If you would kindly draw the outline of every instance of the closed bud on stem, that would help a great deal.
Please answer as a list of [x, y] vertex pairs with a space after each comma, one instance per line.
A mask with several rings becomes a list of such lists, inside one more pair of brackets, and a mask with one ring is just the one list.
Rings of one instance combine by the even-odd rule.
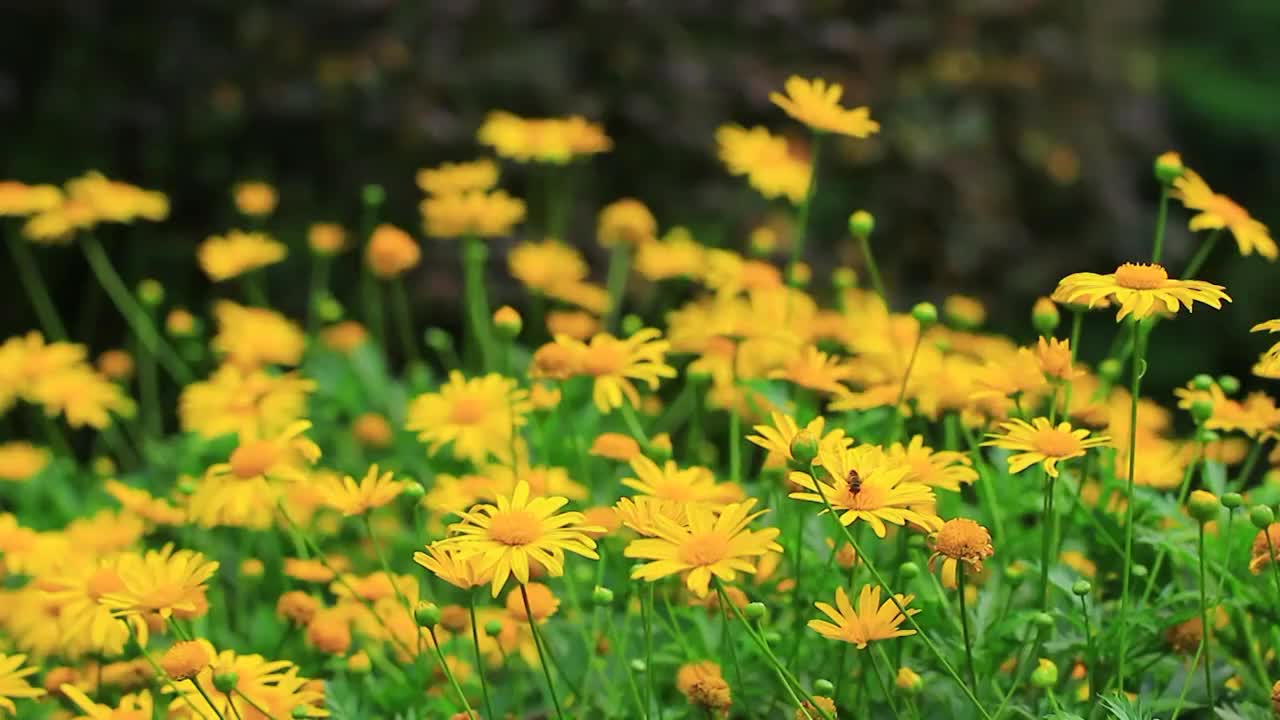
[[669, 433], [661, 433], [651, 438], [647, 446], [647, 453], [655, 462], [663, 463], [668, 460], [673, 456], [673, 447]]
[[747, 604], [744, 610], [744, 614], [747, 619], [758, 621], [764, 618], [767, 613], [767, 608], [762, 602], [752, 602]]
[[1212, 416], [1214, 409], [1214, 403], [1208, 399], [1200, 398], [1192, 402], [1190, 409], [1190, 414], [1197, 425], [1202, 425]]
[[807, 263], [799, 262], [791, 263], [787, 268], [787, 281], [790, 286], [799, 288], [807, 286], [811, 280], [812, 276], [812, 272], [810, 267]]
[[1197, 429], [1194, 435], [1195, 442], [1206, 444], [1210, 444], [1216, 442], [1220, 439], [1220, 435], [1216, 431], [1201, 427]]
[[1271, 507], [1264, 505], [1256, 505], [1250, 511], [1250, 521], [1257, 529], [1267, 529], [1275, 520], [1274, 512]]
[[1159, 182], [1168, 188], [1185, 172], [1179, 152], [1168, 151], [1158, 156], [1155, 160], [1153, 166], [1154, 175]]
[[332, 323], [341, 320], [344, 316], [345, 310], [340, 301], [330, 294], [325, 293], [317, 296], [313, 300], [314, 308], [319, 319], [326, 323]]
[[520, 315], [514, 308], [505, 305], [494, 311], [492, 319], [494, 326], [498, 330], [499, 334], [507, 339], [512, 339], [519, 335], [522, 329], [522, 319]]
[[1040, 658], [1036, 669], [1032, 671], [1030, 678], [1033, 686], [1041, 689], [1049, 689], [1055, 687], [1058, 681], [1059, 675], [1057, 666], [1051, 661], [1045, 658]]
[[1106, 358], [1098, 367], [1099, 374], [1103, 379], [1109, 383], [1115, 383], [1119, 377], [1123, 367], [1119, 361], [1113, 358]]
[[214, 675], [213, 682], [215, 689], [224, 694], [229, 694], [235, 689], [238, 682], [238, 675], [234, 672], [222, 672]]
[[404, 495], [414, 500], [420, 499], [425, 496], [426, 491], [423, 485], [418, 482], [415, 481], [411, 482], [407, 482], [402, 491]]
[[828, 680], [824, 678], [819, 678], [814, 681], [813, 688], [815, 694], [824, 695], [829, 695], [834, 692], [834, 685]]
[[1196, 375], [1191, 382], [1191, 386], [1194, 390], [1201, 391], [1209, 391], [1216, 385], [1215, 380], [1208, 374], [1201, 373]]
[[634, 334], [644, 328], [645, 324], [643, 319], [637, 315], [633, 314], [628, 314], [622, 318], [620, 327], [623, 336], [628, 337]]
[[612, 590], [606, 587], [598, 586], [594, 588], [592, 595], [592, 601], [595, 605], [602, 606], [608, 606], [614, 601], [614, 594]]
[[373, 207], [379, 207], [385, 202], [386, 196], [384, 189], [380, 184], [366, 184], [362, 189], [362, 201], [366, 206]]
[[849, 289], [857, 286], [858, 279], [856, 272], [851, 268], [845, 267], [841, 267], [836, 269], [832, 272], [831, 279], [833, 287], [839, 290]]
[[433, 603], [420, 603], [414, 613], [415, 620], [421, 627], [432, 627], [436, 625], [440, 622], [442, 614], [438, 606]]
[[1090, 594], [1092, 589], [1092, 585], [1088, 580], [1080, 579], [1075, 582], [1072, 586], [1072, 592], [1078, 596], [1086, 596]]
[[1131, 573], [1134, 578], [1145, 578], [1148, 574], [1149, 571], [1146, 565], [1140, 564], [1134, 564], [1131, 569]]
[[452, 340], [448, 333], [442, 329], [437, 327], [432, 327], [424, 330], [424, 341], [427, 346], [437, 351], [444, 351], [453, 346]]
[[1228, 395], [1233, 395], [1240, 391], [1241, 386], [1240, 382], [1236, 377], [1229, 375], [1223, 375], [1218, 378], [1217, 383], [1224, 393]]
[[938, 317], [938, 311], [935, 305], [929, 302], [922, 302], [915, 305], [911, 312], [912, 316], [920, 325], [922, 330], [932, 326], [937, 323]]
[[819, 448], [819, 439], [807, 430], [802, 430], [794, 436], [790, 446], [790, 451], [793, 459], [802, 469], [807, 470], [817, 456]]
[[486, 623], [483, 628], [484, 632], [489, 636], [498, 636], [502, 631], [503, 627], [501, 621], [495, 619], [487, 622]]
[[852, 234], [856, 237], [862, 238], [869, 237], [873, 231], [875, 226], [875, 218], [870, 212], [863, 210], [857, 210], [850, 215], [849, 222], [849, 227]]
[[763, 639], [771, 645], [781, 642], [782, 638], [781, 634], [776, 631], [769, 630], [763, 634]]
[[1217, 518], [1221, 507], [1221, 503], [1218, 497], [1212, 493], [1202, 490], [1193, 490], [1190, 495], [1188, 503], [1188, 511], [1201, 525]]
[[1053, 630], [1055, 626], [1055, 622], [1052, 616], [1044, 612], [1039, 612], [1032, 616], [1032, 622], [1043, 632], [1047, 633]]
[[1224, 507], [1233, 510], [1242, 506], [1244, 501], [1243, 497], [1240, 493], [1234, 492], [1228, 492], [1222, 496], [1221, 501]]
[[1032, 311], [1032, 326], [1042, 335], [1051, 335], [1060, 323], [1060, 315], [1057, 305], [1049, 297], [1040, 297], [1035, 301]]
[[164, 301], [165, 293], [164, 289], [160, 282], [154, 279], [149, 278], [140, 281], [137, 287], [137, 294], [140, 301], [145, 305], [149, 307], [155, 307], [160, 305]]
[[902, 579], [908, 581], [914, 579], [920, 575], [920, 567], [915, 562], [904, 562], [899, 567], [899, 573]]

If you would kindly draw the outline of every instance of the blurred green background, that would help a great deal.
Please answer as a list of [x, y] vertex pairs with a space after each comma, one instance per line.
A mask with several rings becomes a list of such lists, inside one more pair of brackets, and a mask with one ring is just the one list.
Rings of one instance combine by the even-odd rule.
[[[531, 115], [580, 113], [605, 125], [617, 148], [593, 160], [578, 184], [572, 235], [603, 273], [603, 258], [593, 242], [594, 212], [601, 204], [628, 194], [648, 202], [664, 227], [686, 223], [704, 238], [741, 247], [748, 229], [772, 212], [764, 202], [741, 204], [741, 185], [723, 173], [715, 157], [714, 128], [729, 121], [801, 134], [766, 98], [792, 72], [843, 82], [848, 103], [869, 105], [885, 130], [874, 140], [842, 146], [823, 167], [808, 256], [817, 277], [853, 258], [843, 219], [857, 206], [877, 214], [880, 257], [899, 307], [961, 291], [988, 301], [992, 326], [1026, 338], [1030, 303], [1069, 271], [1104, 271], [1149, 254], [1156, 190], [1149, 168], [1156, 153], [1174, 148], [1219, 191], [1230, 195], [1265, 222], [1280, 215], [1280, 87], [1279, 4], [1275, 0], [1071, 2], [1025, 0], [871, 3], [777, 0], [658, 2], [279, 0], [273, 2], [50, 0], [7, 4], [0, 34], [0, 177], [55, 183], [90, 168], [171, 194], [174, 214], [164, 225], [105, 233], [127, 278], [158, 277], [174, 300], [200, 310], [217, 294], [191, 260], [199, 240], [237, 225], [228, 190], [236, 180], [262, 178], [278, 185], [283, 200], [269, 228], [294, 249], [288, 265], [271, 270], [273, 294], [286, 310], [301, 315], [304, 290], [288, 280], [303, 268], [305, 226], [315, 219], [357, 223], [360, 186], [380, 182], [388, 191], [387, 219], [418, 231], [416, 168], [478, 155], [474, 132], [486, 110], [500, 108]], [[1158, 395], [1205, 367], [1244, 374], [1267, 340], [1245, 334], [1250, 324], [1280, 314], [1275, 268], [1256, 258], [1240, 259], [1224, 242], [1201, 276], [1228, 286], [1237, 303], [1226, 313], [1199, 312], [1159, 328], [1149, 386]], [[39, 250], [64, 314], [96, 350], [119, 344], [123, 329], [96, 289], [74, 247]], [[455, 326], [459, 293], [454, 245], [427, 241], [424, 265], [411, 282], [420, 319]], [[8, 282], [1, 290], [4, 336], [35, 325], [18, 287]], [[1194, 247], [1183, 210], [1172, 208], [1167, 262], [1177, 272]], [[1096, 314], [1087, 358], [1102, 353], [1111, 318]], [[500, 251], [491, 258], [492, 294], [511, 294]], [[529, 180], [520, 167], [508, 167], [503, 184], [522, 194]]]

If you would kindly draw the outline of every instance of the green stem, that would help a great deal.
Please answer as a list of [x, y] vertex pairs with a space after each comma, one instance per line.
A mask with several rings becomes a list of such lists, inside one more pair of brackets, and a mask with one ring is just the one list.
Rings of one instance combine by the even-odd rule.
[[971, 686], [976, 693], [979, 688], [976, 677], [967, 609], [965, 573], [964, 562], [958, 562], [956, 566], [957, 572], [959, 607], [963, 639], [965, 648], [967, 669], [970, 677]]
[[1162, 184], [1156, 226], [1154, 236], [1152, 259], [1152, 263], [1160, 264], [1163, 248], [1169, 196], [1169, 187]]
[[[432, 625], [429, 629], [429, 636], [439, 663], [451, 686], [463, 705], [467, 717], [474, 720], [476, 716], [466, 696], [447, 663], [446, 658], [442, 651], [434, 629]], [[535, 632], [535, 639], [538, 637]]]
[[642, 426], [634, 408], [631, 406], [630, 402], [624, 399], [622, 404], [619, 409], [624, 421], [632, 435], [643, 445], [647, 445], [650, 439]]
[[1173, 709], [1171, 716], [1171, 720], [1177, 720], [1180, 714], [1186, 698], [1189, 689], [1191, 685], [1191, 679], [1195, 666], [1199, 661], [1201, 654], [1205, 647], [1203, 643], [1197, 648], [1196, 653], [1184, 674], [1184, 683], [1176, 704]]
[[888, 302], [887, 296], [870, 243], [870, 239], [868, 235], [858, 235], [858, 239], [861, 253], [864, 261], [867, 267], [867, 271], [874, 289], [887, 306]]
[[745, 695], [747, 686], [744, 682], [740, 663], [737, 656], [736, 647], [736, 639], [733, 635], [731, 627], [730, 612], [726, 606], [724, 596], [718, 593], [722, 626], [722, 642], [734, 670], [736, 682], [740, 692]]
[[499, 717], [494, 713], [489, 693], [485, 667], [485, 663], [482, 657], [478, 635], [475, 598], [477, 589], [472, 588], [468, 595], [469, 603], [468, 607], [477, 672], [479, 676], [484, 704], [487, 718], [495, 718]]
[[26, 242], [10, 231], [5, 234], [8, 246], [18, 271], [18, 277], [29, 299], [46, 336], [52, 340], [66, 340], [68, 335], [41, 275], [38, 264]]
[[1135, 354], [1133, 358], [1130, 393], [1131, 397], [1128, 467], [1128, 476], [1126, 482], [1125, 535], [1124, 562], [1122, 573], [1122, 592], [1120, 600], [1120, 642], [1117, 673], [1118, 689], [1123, 694], [1129, 640], [1128, 619], [1134, 528], [1133, 524], [1136, 501], [1134, 490], [1137, 445], [1138, 409], [1142, 377], [1145, 372], [1147, 335], [1139, 321], [1133, 320], [1133, 326]]
[[808, 186], [804, 197], [797, 211], [795, 238], [791, 246], [790, 263], [794, 265], [803, 259], [809, 221], [813, 199], [816, 195], [819, 173], [819, 165], [823, 136], [821, 132], [814, 131], [811, 150]]
[[488, 250], [481, 240], [475, 237], [467, 237], [462, 248], [465, 298], [474, 348], [478, 350], [482, 369], [487, 372], [493, 368], [494, 354], [490, 330], [491, 320], [484, 281], [484, 265]]
[[645, 696], [644, 713], [646, 718], [651, 717], [652, 709], [656, 694], [654, 680], [654, 670], [652, 664], [652, 615], [654, 611], [653, 594], [653, 582], [647, 582], [645, 592], [641, 599], [641, 617], [643, 629], [645, 648]]
[[1276, 551], [1269, 528], [1264, 528], [1262, 534], [1266, 536], [1267, 542], [1272, 573], [1277, 589], [1277, 597], [1280, 597], [1280, 563], [1277, 562]]
[[[401, 591], [395, 577], [392, 573], [383, 549], [374, 532], [369, 513], [362, 515], [363, 524], [371, 544], [374, 548], [382, 570], [393, 589], [397, 598], [403, 605], [411, 619], [414, 615], [414, 609], [407, 598]], [[422, 633], [417, 632], [417, 647], [414, 656], [415, 661], [422, 651], [421, 645]]]
[[[1178, 496], [1177, 503], [1179, 507], [1185, 506], [1190, 487], [1190, 481], [1197, 467], [1203, 468], [1205, 447], [1204, 443], [1197, 442], [1197, 456], [1185, 469]], [[1145, 606], [1149, 599], [1164, 561], [1168, 553], [1167, 546], [1162, 546], [1158, 551], [1138, 606]]]
[[624, 242], [619, 242], [612, 248], [608, 266], [606, 284], [609, 300], [609, 304], [605, 318], [604, 328], [607, 332], [616, 333], [618, 321], [621, 314], [621, 307], [627, 284], [631, 262], [631, 247]]
[[421, 364], [421, 355], [414, 334], [411, 307], [403, 278], [397, 277], [390, 281], [390, 288], [392, 304], [392, 313], [396, 322], [406, 362], [409, 366], [416, 366]]
[[975, 483], [977, 492], [990, 522], [994, 541], [998, 547], [1005, 538], [1002, 513], [998, 511], [993, 476], [980, 447], [973, 435], [963, 424], [958, 412], [952, 411], [947, 415], [947, 422], [953, 423], [960, 431], [968, 447], [975, 468], [979, 474], [979, 480]]
[[321, 298], [325, 297], [329, 294], [330, 256], [312, 252], [311, 272], [310, 276], [307, 309], [307, 328], [310, 333], [315, 333], [319, 328], [319, 322], [318, 305]]
[[82, 249], [94, 275], [147, 351], [155, 355], [174, 381], [185, 386], [193, 380], [191, 372], [171, 346], [160, 336], [142, 308], [116, 272], [100, 242], [91, 234], [85, 233], [80, 236]]
[[1213, 250], [1222, 230], [1213, 230], [1201, 244], [1189, 262], [1187, 267], [1182, 277], [1183, 280], [1193, 279], [1197, 274]]
[[1041, 569], [1039, 595], [1041, 612], [1048, 612], [1048, 602], [1049, 574], [1052, 561], [1051, 552], [1053, 547], [1054, 501], [1056, 478], [1046, 474], [1041, 527]]
[[1087, 659], [1089, 675], [1086, 680], [1088, 689], [1088, 702], [1091, 707], [1096, 696], [1094, 675], [1096, 668], [1097, 658], [1091, 625], [1090, 615], [1088, 611], [1086, 595], [1080, 595], [1080, 606], [1085, 630]]
[[265, 286], [265, 279], [264, 270], [259, 269], [245, 273], [240, 278], [247, 305], [258, 307], [269, 307], [269, 302]]
[[1201, 648], [1204, 654], [1204, 673], [1210, 710], [1215, 704], [1215, 700], [1212, 676], [1211, 627], [1209, 620], [1207, 597], [1207, 586], [1205, 536], [1204, 523], [1199, 523], [1198, 542], [1199, 589], [1200, 609], [1202, 624]]
[[894, 407], [895, 420], [891, 442], [900, 439], [905, 429], [905, 417], [902, 408], [906, 395], [909, 381], [923, 338], [925, 328], [917, 322], [917, 334], [902, 380]]
[[[884, 696], [894, 717], [899, 719], [901, 716], [896, 703], [890, 690], [890, 686], [880, 673], [874, 652], [869, 653], [869, 663], [872, 674], [875, 678], [877, 685]], [[889, 662], [887, 657], [884, 657], [885, 663], [889, 672], [892, 673], [892, 666]]]
[[556, 711], [557, 716], [561, 720], [565, 717], [560, 705], [550, 670], [549, 652], [546, 646], [534, 615], [531, 609], [525, 584], [520, 584], [521, 596], [529, 623], [535, 642], [540, 662], [547, 684], [549, 693]]
[[[189, 678], [189, 682], [194, 686], [199, 694], [209, 706], [219, 720], [221, 720], [225, 717], [215, 704], [212, 699], [195, 678]], [[238, 715], [238, 711], [233, 703], [228, 696], [227, 705]]]

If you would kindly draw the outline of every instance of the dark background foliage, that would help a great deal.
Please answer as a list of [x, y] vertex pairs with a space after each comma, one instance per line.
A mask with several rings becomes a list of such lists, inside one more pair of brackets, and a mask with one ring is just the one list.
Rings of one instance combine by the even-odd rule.
[[[838, 144], [824, 158], [809, 259], [820, 278], [833, 266], [854, 261], [843, 220], [855, 206], [876, 212], [881, 259], [899, 306], [964, 291], [988, 301], [994, 326], [1025, 336], [1029, 303], [1068, 271], [1105, 269], [1149, 254], [1156, 190], [1149, 168], [1155, 153], [1171, 148], [1265, 222], [1276, 217], [1280, 48], [1273, 42], [1280, 6], [1270, 0], [1074, 2], [1050, 0], [909, 0], [893, 3], [775, 0], [660, 2], [280, 0], [274, 2], [53, 0], [0, 2], [0, 176], [55, 183], [90, 168], [171, 194], [174, 216], [164, 225], [107, 236], [129, 278], [159, 277], [175, 300], [200, 308], [214, 292], [191, 262], [194, 246], [207, 235], [236, 225], [227, 188], [239, 179], [262, 178], [277, 184], [283, 201], [270, 229], [296, 248], [290, 267], [273, 269], [273, 292], [295, 313], [305, 300], [288, 278], [302, 269], [304, 228], [313, 219], [357, 223], [360, 187], [376, 181], [389, 191], [388, 218], [416, 230], [416, 168], [477, 155], [474, 132], [485, 112], [496, 107], [532, 115], [579, 113], [604, 123], [617, 148], [577, 173], [572, 238], [604, 266], [591, 240], [595, 207], [631, 195], [649, 202], [664, 227], [685, 222], [704, 238], [740, 246], [748, 228], [770, 212], [722, 172], [715, 158], [713, 130], [727, 120], [803, 135], [766, 97], [792, 72], [843, 82], [849, 103], [869, 104], [885, 130], [872, 141]], [[1205, 366], [1243, 372], [1265, 340], [1243, 340], [1248, 325], [1280, 313], [1270, 265], [1230, 255], [1224, 246], [1202, 274], [1229, 287], [1237, 301], [1232, 313], [1199, 313], [1163, 327], [1154, 339], [1156, 386], [1169, 387]], [[119, 340], [120, 332], [73, 248], [40, 251], [64, 312], [98, 348]], [[457, 315], [456, 247], [432, 241], [413, 287], [420, 315], [442, 324]], [[1171, 212], [1168, 263], [1177, 271], [1194, 247], [1182, 210]], [[0, 287], [5, 335], [34, 324], [16, 287]], [[508, 168], [503, 184], [524, 193], [530, 180], [521, 168]], [[501, 254], [496, 252], [490, 277], [503, 293]], [[1090, 318], [1103, 333], [1109, 318]]]

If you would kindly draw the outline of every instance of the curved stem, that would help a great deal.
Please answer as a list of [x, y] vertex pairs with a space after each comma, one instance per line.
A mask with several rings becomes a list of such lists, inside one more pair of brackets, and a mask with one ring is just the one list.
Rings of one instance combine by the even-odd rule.
[[478, 635], [477, 621], [475, 604], [476, 589], [472, 588], [468, 595], [471, 632], [475, 654], [476, 666], [480, 681], [487, 719], [499, 717], [494, 713], [489, 692], [484, 661], [482, 657]]
[[1081, 610], [1085, 631], [1087, 660], [1090, 676], [1086, 679], [1088, 691], [1088, 702], [1092, 706], [1096, 695], [1095, 688], [1096, 683], [1092, 675], [1096, 669], [1096, 655], [1090, 617], [1088, 610], [1086, 597], [1081, 594], [1080, 599]]
[[869, 236], [865, 235], [859, 235], [858, 238], [861, 254], [866, 265], [868, 274], [875, 292], [880, 296], [887, 306], [888, 302], [887, 295], [870, 244]]
[[474, 720], [476, 716], [474, 711], [471, 707], [467, 698], [447, 663], [446, 658], [441, 649], [435, 631], [435, 626], [429, 627], [429, 635], [439, 663], [452, 688], [459, 698], [464, 708], [467, 717]]
[[906, 395], [909, 381], [923, 339], [924, 329], [923, 325], [917, 324], [917, 334], [902, 380], [894, 407], [895, 423], [891, 440], [898, 440], [905, 430], [905, 417], [902, 408]]
[[520, 591], [526, 614], [535, 642], [540, 662], [547, 684], [549, 693], [556, 711], [557, 717], [563, 720], [564, 715], [559, 702], [550, 669], [548, 653], [535, 617], [531, 609], [525, 584], [520, 584]]
[[43, 330], [51, 340], [66, 340], [68, 335], [44, 282], [37, 263], [26, 242], [10, 232], [5, 234], [8, 246], [17, 268], [19, 280], [25, 290]]
[[1199, 523], [1198, 534], [1199, 597], [1202, 626], [1201, 648], [1204, 655], [1204, 674], [1210, 710], [1215, 706], [1215, 697], [1212, 679], [1211, 626], [1209, 620], [1207, 597], [1206, 553], [1205, 546], [1205, 529], [1203, 523]]
[[1054, 509], [1054, 501], [1056, 478], [1046, 473], [1041, 530], [1041, 572], [1039, 594], [1040, 592], [1040, 608], [1042, 612], [1046, 612], [1048, 608], [1049, 571], [1052, 560], [1051, 551], [1053, 547], [1054, 527], [1055, 520]]
[[963, 639], [965, 648], [967, 669], [970, 677], [970, 683], [975, 692], [979, 689], [975, 670], [967, 609], [965, 570], [963, 561], [956, 564], [958, 586], [959, 604]]
[[1153, 244], [1152, 263], [1159, 264], [1161, 259], [1164, 241], [1165, 229], [1169, 196], [1169, 187], [1162, 184]]
[[1222, 231], [1220, 230], [1215, 230], [1207, 236], [1189, 262], [1187, 267], [1182, 277], [1185, 280], [1194, 278], [1201, 268], [1213, 250]]

